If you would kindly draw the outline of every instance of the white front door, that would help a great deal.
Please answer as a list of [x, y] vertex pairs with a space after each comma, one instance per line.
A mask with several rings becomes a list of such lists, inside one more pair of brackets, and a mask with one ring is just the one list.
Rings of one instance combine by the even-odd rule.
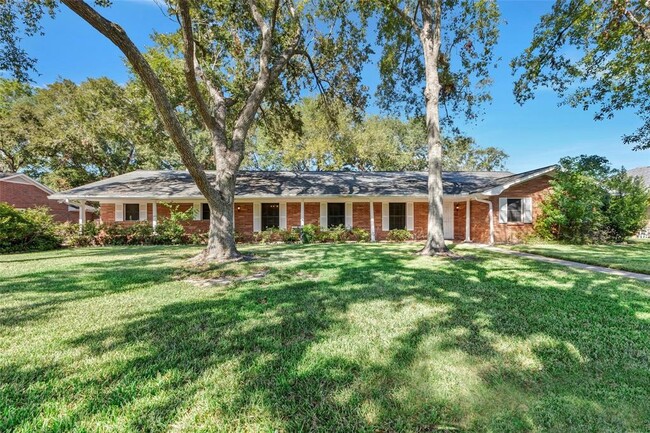
[[443, 226], [444, 238], [453, 240], [454, 236], [454, 201], [443, 201]]

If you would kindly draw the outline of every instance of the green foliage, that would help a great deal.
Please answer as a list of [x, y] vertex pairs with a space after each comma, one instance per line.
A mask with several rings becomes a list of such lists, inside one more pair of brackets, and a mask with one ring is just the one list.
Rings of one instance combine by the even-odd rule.
[[320, 234], [320, 226], [313, 224], [307, 224], [302, 226], [301, 233], [301, 243], [308, 244], [312, 243], [317, 242]]
[[59, 247], [61, 240], [56, 231], [56, 225], [51, 216], [48, 208], [36, 208], [20, 211], [8, 204], [0, 202], [0, 252], [11, 252], [40, 251], [52, 249]]
[[[391, 112], [423, 113], [424, 104], [421, 89], [425, 87], [425, 65], [420, 35], [403, 16], [409, 16], [417, 27], [422, 29], [424, 5], [433, 9], [439, 4], [441, 9], [440, 30], [440, 55], [438, 61], [438, 74], [440, 82], [440, 106], [446, 108], [442, 121], [451, 126], [454, 117], [462, 116], [470, 120], [476, 119], [480, 113], [481, 105], [490, 100], [489, 87], [491, 83], [490, 72], [495, 65], [494, 48], [498, 40], [500, 15], [498, 2], [488, 1], [469, 2], [456, 0], [429, 2], [418, 0], [378, 0], [374, 2], [364, 2], [370, 6], [374, 6], [379, 13], [377, 43], [382, 48], [379, 69], [381, 80], [377, 93], [378, 101], [382, 109]], [[398, 13], [396, 9], [402, 10], [403, 14]]]
[[[321, 98], [304, 98], [296, 111], [303, 123], [300, 133], [289, 130], [282, 134], [270, 134], [263, 128], [257, 128], [242, 167], [260, 170], [337, 170], [384, 171], [425, 170], [427, 166], [427, 143], [425, 123], [421, 117], [404, 121], [396, 117], [387, 117], [372, 115], [357, 119], [353, 110], [343, 105], [329, 105]], [[503, 169], [507, 154], [500, 149], [493, 147], [480, 148], [471, 137], [457, 135], [443, 138], [443, 169], [473, 171]]]
[[191, 208], [185, 211], [180, 211], [178, 205], [162, 203], [162, 205], [167, 207], [171, 214], [167, 217], [159, 220], [156, 230], [156, 243], [165, 244], [178, 244], [187, 243], [187, 239], [183, 222], [192, 220], [193, 216], [193, 209]]
[[534, 97], [536, 88], [545, 87], [553, 89], [567, 105], [584, 110], [595, 108], [594, 119], [599, 120], [612, 118], [617, 111], [628, 109], [636, 111], [643, 121], [643, 125], [635, 132], [624, 136], [624, 142], [635, 145], [635, 149], [650, 149], [650, 57], [650, 17], [647, 13], [647, 3], [641, 0], [619, 1], [597, 0], [593, 1], [571, 0], [556, 0], [550, 13], [543, 16], [536, 27], [530, 46], [519, 56], [512, 61], [513, 72], [518, 75], [514, 90], [518, 101], [522, 103]]
[[386, 239], [391, 242], [404, 242], [413, 239], [413, 234], [409, 231], [405, 229], [393, 229], [388, 232]]
[[650, 203], [650, 195], [639, 179], [630, 178], [624, 170], [613, 170], [606, 159], [600, 156], [584, 156], [573, 158], [563, 158], [560, 162], [554, 178], [551, 182], [552, 191], [541, 203], [542, 214], [535, 224], [536, 233], [544, 239], [551, 239], [575, 243], [593, 243], [613, 241], [621, 241], [634, 234], [645, 225], [647, 207]]

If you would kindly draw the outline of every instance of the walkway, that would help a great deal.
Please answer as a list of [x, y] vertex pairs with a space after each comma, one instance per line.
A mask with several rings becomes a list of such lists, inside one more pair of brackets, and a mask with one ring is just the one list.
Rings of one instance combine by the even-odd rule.
[[537, 255], [493, 246], [483, 245], [475, 245], [476, 247], [499, 253], [525, 258], [542, 262], [565, 266], [576, 269], [579, 269], [602, 273], [615, 276], [631, 278], [636, 280], [650, 283], [650, 275], [620, 270], [604, 267], [592, 265], [571, 261]]

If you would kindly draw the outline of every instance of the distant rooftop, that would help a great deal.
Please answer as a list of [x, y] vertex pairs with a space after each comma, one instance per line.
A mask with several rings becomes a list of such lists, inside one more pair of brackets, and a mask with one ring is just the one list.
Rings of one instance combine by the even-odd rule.
[[647, 167], [639, 167], [632, 169], [630, 169], [627, 173], [628, 175], [641, 177], [644, 181], [645, 185], [650, 188], [650, 166], [645, 166]]

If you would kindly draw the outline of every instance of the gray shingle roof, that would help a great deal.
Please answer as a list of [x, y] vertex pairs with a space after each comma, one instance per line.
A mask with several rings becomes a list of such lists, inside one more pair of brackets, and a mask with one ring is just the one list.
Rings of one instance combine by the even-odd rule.
[[646, 186], [650, 188], [650, 166], [645, 166], [647, 167], [640, 167], [632, 169], [630, 169], [627, 173], [628, 175], [633, 176], [637, 176], [642, 178]]
[[[237, 175], [236, 196], [240, 198], [339, 196], [388, 196], [427, 197], [427, 174], [423, 172], [356, 172], [350, 171], [328, 172], [254, 171], [242, 171]], [[50, 196], [55, 199], [80, 199], [91, 200], [120, 198], [159, 199], [177, 199], [202, 198], [201, 194], [187, 171], [136, 171], [82, 186]], [[443, 172], [444, 195], [459, 195], [475, 193], [502, 184], [502, 180], [513, 181], [513, 176], [529, 175], [535, 171], [514, 175], [509, 172]], [[208, 172], [209, 176], [215, 172]]]
[[0, 172], [0, 179], [16, 175], [16, 173], [6, 172]]

